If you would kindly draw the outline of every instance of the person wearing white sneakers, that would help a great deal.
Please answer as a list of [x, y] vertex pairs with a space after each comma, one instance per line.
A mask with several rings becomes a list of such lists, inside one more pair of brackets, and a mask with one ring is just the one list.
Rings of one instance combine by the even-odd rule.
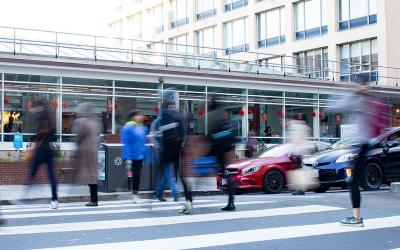
[[144, 119], [142, 115], [140, 110], [133, 110], [128, 115], [128, 121], [122, 129], [121, 132], [121, 141], [123, 145], [123, 158], [125, 161], [126, 165], [132, 167], [133, 179], [132, 183], [133, 185], [133, 203], [140, 203], [141, 201], [138, 195], [138, 190], [139, 190], [141, 170], [143, 165], [143, 161], [146, 149], [145, 145], [147, 141], [148, 128], [142, 123]]

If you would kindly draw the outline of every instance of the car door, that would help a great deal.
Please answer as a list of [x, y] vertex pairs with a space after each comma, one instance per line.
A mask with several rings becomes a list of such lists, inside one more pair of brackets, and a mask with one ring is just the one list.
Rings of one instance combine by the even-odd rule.
[[[384, 154], [383, 165], [383, 170], [385, 174], [387, 179], [392, 182], [392, 181], [396, 181], [400, 180], [400, 145], [399, 146], [391, 148], [385, 150], [389, 150]], [[380, 144], [382, 148], [382, 150], [385, 148], [384, 143], [388, 141], [395, 141], [399, 143], [400, 144], [400, 132], [395, 132], [384, 139]]]

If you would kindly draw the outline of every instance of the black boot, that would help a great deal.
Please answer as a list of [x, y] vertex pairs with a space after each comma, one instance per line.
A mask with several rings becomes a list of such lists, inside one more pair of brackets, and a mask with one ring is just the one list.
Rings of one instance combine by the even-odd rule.
[[233, 201], [231, 200], [229, 201], [227, 206], [221, 209], [223, 211], [233, 211], [235, 210], [235, 206]]

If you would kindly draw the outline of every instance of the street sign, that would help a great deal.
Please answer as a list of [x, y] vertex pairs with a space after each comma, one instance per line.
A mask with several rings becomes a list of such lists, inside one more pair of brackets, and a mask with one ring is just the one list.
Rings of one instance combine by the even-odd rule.
[[18, 132], [14, 134], [13, 145], [15, 149], [19, 149], [23, 148], [23, 134]]

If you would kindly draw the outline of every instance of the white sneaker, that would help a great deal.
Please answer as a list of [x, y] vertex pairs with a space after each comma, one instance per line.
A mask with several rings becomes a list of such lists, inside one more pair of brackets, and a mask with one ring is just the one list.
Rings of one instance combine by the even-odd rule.
[[57, 209], [59, 205], [58, 206], [58, 201], [51, 201], [51, 206], [50, 204], [51, 209]]
[[138, 204], [142, 202], [139, 196], [135, 194], [133, 196], [133, 202], [134, 204]]
[[186, 214], [190, 214], [192, 212], [193, 208], [192, 203], [188, 201], [189, 202], [186, 202], [180, 212], [181, 213]]

